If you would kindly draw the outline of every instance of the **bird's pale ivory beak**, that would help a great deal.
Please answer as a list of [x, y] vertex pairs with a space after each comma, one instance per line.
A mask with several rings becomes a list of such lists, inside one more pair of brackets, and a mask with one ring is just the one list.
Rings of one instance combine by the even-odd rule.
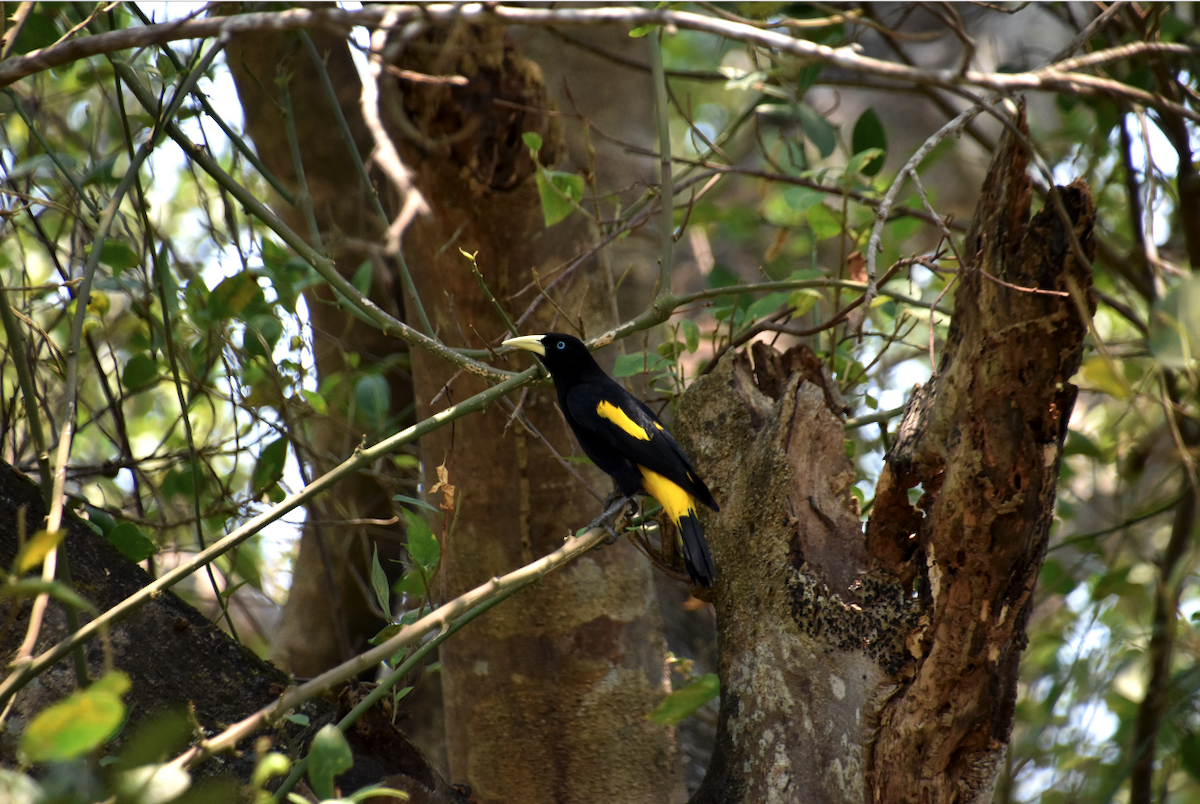
[[531, 335], [507, 339], [501, 343], [505, 346], [513, 346], [526, 351], [532, 352], [541, 356], [545, 356], [546, 352], [545, 348], [541, 341], [543, 335]]

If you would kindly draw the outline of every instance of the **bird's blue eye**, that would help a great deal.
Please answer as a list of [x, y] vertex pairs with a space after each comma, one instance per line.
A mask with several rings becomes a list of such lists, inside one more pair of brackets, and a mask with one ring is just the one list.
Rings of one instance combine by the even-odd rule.
[[558, 341], [556, 344], [557, 349], [562, 350], [566, 348], [566, 343], [563, 341]]

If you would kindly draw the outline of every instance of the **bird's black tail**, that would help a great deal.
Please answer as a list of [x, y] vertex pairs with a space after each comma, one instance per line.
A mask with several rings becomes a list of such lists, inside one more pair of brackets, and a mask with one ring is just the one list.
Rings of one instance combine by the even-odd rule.
[[692, 512], [680, 517], [677, 523], [682, 543], [682, 551], [688, 575], [695, 584], [708, 588], [715, 577], [715, 566], [700, 524]]

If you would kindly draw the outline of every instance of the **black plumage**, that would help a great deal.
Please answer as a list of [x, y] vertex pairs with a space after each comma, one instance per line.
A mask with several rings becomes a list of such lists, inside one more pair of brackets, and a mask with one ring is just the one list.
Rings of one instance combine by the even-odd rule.
[[613, 479], [617, 489], [625, 497], [640, 493], [656, 497], [679, 531], [686, 568], [693, 583], [708, 587], [716, 575], [713, 560], [696, 515], [695, 504], [697, 500], [715, 511], [719, 509], [709, 490], [673, 437], [647, 406], [604, 373], [579, 338], [557, 333], [509, 339], [505, 343], [540, 355], [555, 384], [561, 410], [586, 455]]

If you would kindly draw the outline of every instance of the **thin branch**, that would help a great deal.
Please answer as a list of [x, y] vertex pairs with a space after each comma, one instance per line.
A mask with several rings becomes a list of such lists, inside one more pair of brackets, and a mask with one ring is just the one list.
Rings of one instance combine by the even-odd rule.
[[473, 609], [509, 596], [534, 583], [600, 544], [608, 535], [605, 527], [594, 527], [581, 535], [567, 538], [562, 547], [544, 557], [506, 575], [492, 580], [443, 605], [433, 612], [407, 627], [385, 642], [298, 686], [290, 688], [280, 699], [230, 727], [220, 734], [201, 743], [174, 760], [173, 764], [193, 766], [216, 753], [234, 748], [240, 741], [280, 718], [300, 704], [320, 695], [388, 659], [401, 650], [417, 643], [429, 633], [450, 628], [457, 619], [468, 616]]
[[435, 24], [461, 21], [467, 23], [493, 19], [503, 24], [535, 26], [583, 26], [620, 25], [630, 27], [651, 25], [700, 31], [811, 61], [818, 61], [857, 72], [948, 89], [969, 85], [1006, 94], [1021, 91], [1099, 93], [1174, 112], [1200, 122], [1200, 114], [1179, 104], [1128, 85], [1075, 72], [1065, 68], [1095, 66], [1117, 60], [1156, 54], [1183, 56], [1196, 55], [1196, 48], [1174, 43], [1142, 42], [1109, 49], [1030, 72], [1014, 73], [925, 69], [863, 56], [853, 46], [834, 48], [747, 24], [684, 11], [627, 7], [522, 7], [477, 3], [457, 4], [440, 3], [427, 5], [372, 6], [352, 11], [335, 8], [302, 9], [180, 21], [113, 32], [70, 40], [0, 63], [0, 87], [27, 76], [89, 56], [172, 41], [216, 36], [222, 29], [237, 34], [270, 30], [277, 31], [316, 27], [346, 28], [357, 25], [377, 28], [386, 21], [398, 26], [415, 20]]

